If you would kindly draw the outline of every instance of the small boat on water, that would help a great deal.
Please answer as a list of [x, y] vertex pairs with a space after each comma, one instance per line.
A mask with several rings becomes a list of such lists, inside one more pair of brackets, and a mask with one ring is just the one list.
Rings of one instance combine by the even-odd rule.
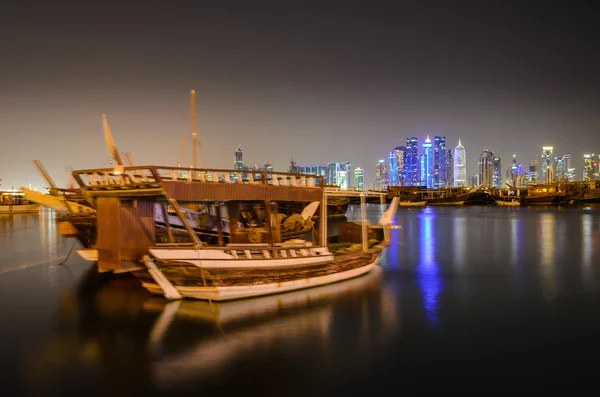
[[514, 199], [506, 200], [497, 200], [495, 201], [498, 206], [504, 206], [508, 207], [508, 206], [512, 207], [517, 206], [521, 206], [521, 203], [519, 199], [513, 198]]
[[523, 198], [523, 204], [528, 205], [558, 205], [564, 203], [568, 197], [564, 194], [556, 193], [549, 193], [547, 194], [542, 194], [527, 196]]
[[399, 201], [398, 205], [401, 207], [422, 207], [426, 206], [427, 202], [426, 200], [422, 201]]
[[0, 214], [32, 213], [39, 213], [41, 206], [41, 204], [30, 202], [24, 191], [14, 190], [9, 190], [5, 191], [0, 191]]
[[[365, 192], [356, 192], [361, 198], [361, 244], [339, 238], [336, 242], [327, 235], [327, 206], [320, 205], [331, 196], [351, 194], [347, 192], [328, 192], [324, 187], [322, 176], [256, 171], [231, 170], [183, 169], [175, 167], [146, 166], [142, 167], [125, 167], [115, 173], [113, 169], [102, 169], [73, 171], [73, 175], [83, 191], [95, 203], [97, 240], [93, 247], [77, 250], [83, 258], [97, 261], [98, 271], [132, 272], [149, 292], [163, 295], [168, 299], [190, 298], [221, 301], [278, 293], [337, 282], [367, 273], [378, 263], [380, 255], [389, 243], [389, 228], [399, 200], [395, 198], [380, 220], [380, 225], [369, 225], [366, 219], [366, 207]], [[221, 241], [214, 244], [204, 242], [193, 230], [178, 201], [189, 202], [226, 202], [230, 223], [230, 242]], [[319, 203], [320, 214], [318, 236], [310, 241], [299, 239], [283, 241], [276, 206], [279, 201]], [[244, 204], [262, 202], [266, 211], [264, 227], [266, 231], [264, 242], [257, 243], [241, 241], [236, 231], [241, 211]], [[162, 206], [171, 205], [187, 233], [187, 241], [174, 238], [171, 225], [165, 225], [167, 242], [159, 242], [155, 219], [156, 204]], [[178, 178], [182, 170], [189, 171], [187, 179]], [[209, 180], [203, 177], [208, 172], [218, 174]], [[228, 177], [232, 174], [238, 175], [234, 180]]]

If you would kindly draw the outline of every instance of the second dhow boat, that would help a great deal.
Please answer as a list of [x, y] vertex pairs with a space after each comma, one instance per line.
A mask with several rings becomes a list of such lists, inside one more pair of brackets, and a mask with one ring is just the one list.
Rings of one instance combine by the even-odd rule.
[[[389, 243], [389, 229], [397, 204], [397, 197], [380, 220], [381, 226], [369, 226], [366, 220], [365, 205], [367, 192], [352, 192], [361, 196], [362, 222], [362, 244], [341, 241], [328, 245], [326, 203], [328, 196], [349, 192], [327, 192], [323, 186], [323, 177], [268, 172], [257, 175], [256, 171], [187, 169], [192, 177], [185, 180], [177, 179], [178, 170], [171, 167], [127, 167], [116, 175], [112, 169], [74, 171], [73, 175], [89, 198], [96, 199], [98, 244], [93, 250], [77, 250], [85, 258], [98, 261], [98, 271], [133, 272], [150, 292], [163, 295], [169, 299], [191, 298], [220, 301], [284, 292], [341, 281], [367, 273], [376, 265], [383, 250]], [[235, 241], [236, 232], [232, 230], [232, 243], [209, 245], [202, 242], [192, 228], [180, 209], [178, 200], [186, 202], [226, 201], [231, 219], [238, 219], [240, 204], [261, 201], [268, 210], [266, 226], [268, 230], [267, 243], [239, 243]], [[276, 207], [270, 204], [281, 201], [319, 202], [320, 214], [318, 241], [295, 240], [282, 242], [278, 227]], [[153, 213], [156, 203], [173, 207], [188, 232], [189, 242], [157, 243]], [[206, 172], [223, 173], [210, 181], [203, 177]], [[228, 177], [236, 173], [234, 181]], [[236, 221], [229, 224], [235, 229]], [[140, 260], [146, 266], [140, 268]], [[167, 224], [167, 235], [171, 234]]]

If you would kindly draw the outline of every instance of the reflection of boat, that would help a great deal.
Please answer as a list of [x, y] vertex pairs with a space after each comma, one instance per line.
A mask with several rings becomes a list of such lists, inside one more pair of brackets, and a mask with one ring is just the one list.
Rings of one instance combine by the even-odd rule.
[[[383, 294], [380, 285], [380, 269], [364, 276], [334, 284], [301, 291], [231, 302], [215, 303], [185, 300], [167, 303], [163, 300], [151, 299], [144, 304], [145, 311], [161, 313], [150, 332], [149, 344], [152, 351], [164, 351], [177, 336], [177, 327], [190, 327], [189, 322], [217, 325], [227, 337], [200, 338], [185, 350], [162, 356], [155, 367], [154, 376], [161, 388], [173, 388], [191, 376], [211, 377], [232, 364], [246, 352], [272, 345], [279, 345], [283, 339], [288, 349], [303, 346], [307, 337], [314, 343], [315, 339], [326, 341], [331, 338], [331, 328], [334, 321], [336, 302], [350, 302], [354, 297], [379, 303], [379, 307], [370, 305], [379, 313], [378, 319], [387, 325], [383, 330], [387, 335], [393, 334], [398, 325], [393, 313], [388, 310], [389, 305], [393, 307], [392, 297]], [[373, 319], [365, 320], [370, 324], [364, 324], [368, 329]]]
[[[353, 359], [369, 358], [380, 352], [399, 331], [399, 321], [394, 294], [381, 287], [381, 269], [360, 277], [326, 286], [283, 294], [231, 302], [213, 303], [185, 300], [170, 302], [149, 295], [141, 289], [134, 289], [135, 279], [91, 273], [77, 289], [62, 296], [58, 319], [52, 339], [32, 349], [23, 372], [27, 379], [26, 386], [31, 395], [51, 394], [64, 395], [73, 388], [74, 376], [90, 376], [92, 387], [97, 386], [100, 392], [118, 390], [129, 395], [137, 395], [142, 391], [147, 395], [163, 394], [210, 395], [223, 390], [222, 383], [231, 384], [231, 378], [241, 379], [251, 371], [252, 380], [264, 385], [277, 367], [302, 358], [302, 364], [315, 370], [315, 376], [324, 381], [335, 371], [357, 369]], [[298, 372], [285, 371], [279, 375], [280, 381], [291, 385]], [[252, 368], [247, 367], [248, 360], [253, 363]], [[346, 354], [336, 354], [342, 348]], [[272, 360], [274, 354], [282, 360]]]
[[[390, 240], [383, 227], [373, 228], [363, 221], [362, 245], [343, 240], [334, 245], [327, 246], [327, 215], [319, 223], [319, 240], [317, 244], [302, 240], [282, 241], [276, 203], [282, 201], [323, 203], [329, 193], [323, 187], [321, 176], [302, 176], [298, 179], [294, 174], [259, 171], [188, 169], [189, 177], [182, 181], [177, 175], [183, 170], [176, 167], [124, 167], [118, 174], [112, 169], [83, 170], [72, 173], [88, 197], [96, 201], [98, 243], [92, 251], [79, 250], [83, 257], [92, 258], [97, 255], [99, 270], [118, 272], [133, 271], [149, 291], [173, 299], [184, 297], [220, 301], [283, 292], [331, 283], [358, 276], [369, 271], [377, 264], [380, 254]], [[238, 219], [244, 205], [264, 204], [264, 217], [262, 226], [268, 231], [263, 243], [249, 243], [237, 240], [237, 224], [230, 223], [230, 242], [210, 245], [200, 240], [183, 213], [177, 199], [188, 204], [225, 201], [230, 219]], [[187, 232], [188, 241], [175, 241], [171, 228], [167, 227], [167, 243], [158, 242], [153, 215], [157, 203], [164, 207], [170, 204]], [[387, 212], [385, 228], [391, 223], [390, 211], [395, 211], [396, 198]], [[204, 177], [208, 172], [216, 176], [209, 182]], [[374, 231], [375, 239], [368, 240], [369, 230]], [[147, 270], [140, 267], [141, 258]]]
[[0, 191], [0, 214], [27, 213], [36, 213], [40, 211], [41, 205], [37, 203], [30, 202], [28, 198], [23, 191], [13, 190], [7, 191]]

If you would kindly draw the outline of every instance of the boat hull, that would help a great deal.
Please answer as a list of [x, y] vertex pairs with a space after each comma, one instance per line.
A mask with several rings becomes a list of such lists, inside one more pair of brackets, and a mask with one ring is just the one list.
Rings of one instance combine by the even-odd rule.
[[503, 206], [510, 207], [519, 206], [522, 204], [518, 201], [500, 201], [502, 200], [496, 201], [496, 203], [498, 206]]
[[[336, 256], [333, 261], [287, 266], [252, 268], [226, 267], [206, 269], [186, 262], [163, 262], [157, 261], [156, 265], [181, 296], [185, 298], [219, 301], [232, 300], [279, 293], [308, 288], [337, 282], [360, 276], [368, 272], [377, 265], [383, 247], [376, 246], [368, 251], [347, 254]], [[163, 295], [164, 291], [147, 271], [138, 271], [133, 273], [140, 279], [143, 287], [153, 294]]]
[[42, 205], [35, 203], [33, 204], [29, 204], [7, 205], [0, 205], [0, 214], [28, 213], [38, 213]]
[[529, 205], [555, 205], [559, 204], [564, 201], [565, 197], [564, 195], [556, 195], [551, 195], [529, 196], [524, 198], [524, 204]]

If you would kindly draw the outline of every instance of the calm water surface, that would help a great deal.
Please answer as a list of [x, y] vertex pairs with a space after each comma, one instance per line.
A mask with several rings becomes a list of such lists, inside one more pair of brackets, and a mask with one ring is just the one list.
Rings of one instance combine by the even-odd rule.
[[[279, 396], [295, 395], [366, 395], [397, 394], [411, 390], [432, 391], [447, 385], [464, 392], [484, 393], [502, 388], [508, 391], [598, 390], [600, 346], [600, 206], [568, 208], [507, 208], [485, 207], [398, 209], [392, 240], [377, 271], [353, 280], [309, 290], [220, 304], [192, 301], [170, 302], [145, 292], [134, 277], [97, 274], [93, 266], [76, 256], [74, 240], [60, 238], [50, 210], [33, 215], [0, 215], [0, 361], [3, 396], [44, 395], [209, 395], [243, 393]], [[369, 220], [375, 224], [383, 208], [368, 204]], [[359, 206], [350, 207], [347, 220], [360, 220]]]

